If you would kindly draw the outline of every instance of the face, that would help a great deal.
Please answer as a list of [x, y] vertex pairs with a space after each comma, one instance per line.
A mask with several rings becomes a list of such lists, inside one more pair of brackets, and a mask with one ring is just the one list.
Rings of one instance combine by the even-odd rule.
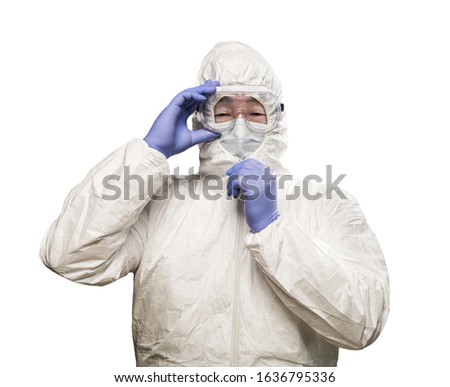
[[259, 101], [252, 97], [243, 95], [241, 96], [226, 96], [221, 98], [214, 108], [214, 118], [216, 123], [222, 123], [231, 121], [238, 118], [245, 118], [247, 121], [262, 124], [267, 124], [267, 115], [264, 106]]

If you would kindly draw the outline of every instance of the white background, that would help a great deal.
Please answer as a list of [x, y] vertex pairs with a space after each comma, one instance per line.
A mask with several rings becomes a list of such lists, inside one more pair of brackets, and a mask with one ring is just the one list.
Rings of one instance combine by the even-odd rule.
[[[220, 40], [238, 40], [253, 46], [270, 62], [282, 81], [289, 120], [290, 144], [284, 162], [296, 175], [325, 174], [325, 164], [332, 164], [336, 174], [347, 173], [342, 186], [356, 195], [383, 248], [391, 279], [391, 311], [385, 330], [373, 345], [359, 352], [341, 350], [338, 371], [347, 386], [411, 383], [423, 385], [443, 379], [448, 361], [448, 272], [449, 208], [448, 147], [450, 92], [450, 12], [444, 1], [220, 1], [89, 1], [2, 1], [0, 8], [1, 69], [0, 78], [2, 263], [1, 268], [1, 370], [2, 385], [49, 385], [112, 384], [113, 373], [134, 371], [134, 356], [131, 334], [132, 275], [106, 287], [89, 287], [69, 282], [46, 269], [38, 257], [40, 243], [51, 222], [58, 215], [67, 192], [100, 160], [132, 137], [142, 138], [159, 112], [178, 91], [196, 84], [196, 75], [203, 56]], [[197, 147], [170, 159], [171, 167], [197, 165]]]

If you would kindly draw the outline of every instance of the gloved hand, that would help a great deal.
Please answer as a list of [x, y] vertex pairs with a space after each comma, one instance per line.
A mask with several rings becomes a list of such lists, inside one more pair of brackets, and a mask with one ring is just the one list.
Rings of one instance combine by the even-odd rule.
[[149, 132], [144, 139], [150, 147], [156, 149], [162, 153], [168, 158], [173, 155], [180, 153], [196, 144], [215, 139], [221, 135], [205, 129], [189, 130], [186, 123], [188, 118], [196, 109], [202, 101], [206, 100], [206, 96], [214, 93], [220, 82], [207, 80], [203, 85], [185, 90], [179, 93], [163, 111], [159, 115], [152, 126]]
[[277, 209], [276, 192], [276, 177], [270, 174], [270, 169], [256, 159], [246, 159], [232, 166], [226, 173], [230, 177], [227, 184], [227, 194], [237, 198], [240, 192], [244, 202], [244, 212], [247, 223], [250, 228], [254, 233], [258, 233], [277, 219], [280, 215]]

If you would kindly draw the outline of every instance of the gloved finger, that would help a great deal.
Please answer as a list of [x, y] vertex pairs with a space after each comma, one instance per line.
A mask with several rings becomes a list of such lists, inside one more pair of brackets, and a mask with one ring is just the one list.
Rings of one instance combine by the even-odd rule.
[[264, 172], [265, 168], [265, 165], [261, 162], [255, 159], [250, 158], [241, 161], [230, 168], [226, 173], [228, 175], [235, 173], [241, 174], [255, 173]]
[[218, 86], [220, 85], [220, 81], [216, 80], [207, 79], [209, 80], [207, 80], [202, 84], [198, 86], [208, 86], [213, 85]]
[[227, 183], [227, 195], [230, 196], [232, 195], [235, 198], [237, 198], [242, 188], [241, 181], [241, 179], [239, 175], [231, 175]]
[[173, 105], [186, 111], [185, 116], [186, 119], [199, 107], [200, 103], [205, 101], [207, 97], [205, 96], [212, 94], [216, 91], [216, 86], [220, 83], [211, 81], [211, 83], [206, 85], [205, 84], [194, 88], [187, 89], [177, 95], [172, 102]]
[[234, 196], [235, 200], [238, 196], [242, 188], [241, 179], [239, 178], [237, 178], [233, 180], [231, 184], [233, 198]]
[[220, 86], [220, 81], [216, 80], [207, 79], [209, 80], [205, 81], [202, 85], [199, 86], [212, 85]]
[[197, 92], [186, 90], [177, 95], [173, 101], [178, 107], [183, 108], [193, 102], [195, 102], [199, 103], [205, 100], [206, 98], [205, 96]]
[[[166, 114], [174, 119], [186, 119], [191, 113], [187, 115], [185, 109], [191, 109], [192, 105], [196, 105], [200, 103], [194, 100], [189, 101], [184, 97], [189, 98], [191, 96], [183, 96], [179, 93], [172, 101], [165, 110]], [[194, 98], [199, 98], [198, 96]]]
[[240, 165], [234, 168], [230, 171], [230, 170], [225, 173], [228, 175], [234, 175], [243, 176], [241, 177], [248, 175], [254, 175], [258, 173], [258, 171], [256, 171], [252, 168], [249, 168], [247, 165], [243, 164], [244, 165]]
[[216, 80], [213, 80], [209, 79], [207, 80], [202, 84], [204, 85], [211, 84], [211, 83], [220, 85], [220, 81]]
[[230, 196], [231, 194], [231, 183], [232, 177], [230, 176], [227, 181], [227, 196]]
[[240, 174], [249, 164], [251, 159], [246, 159], [237, 163], [230, 168], [230, 169], [225, 173], [229, 175], [234, 174]]
[[244, 160], [237, 163], [230, 168], [226, 171], [226, 175], [228, 175], [230, 176], [240, 169], [240, 166], [247, 160]]
[[207, 79], [202, 85], [208, 84], [211, 83], [221, 83], [217, 80]]
[[217, 87], [221, 83], [217, 81], [212, 81], [208, 80], [202, 85], [186, 89], [176, 95], [171, 102], [181, 107], [184, 102], [190, 100], [192, 95], [201, 95], [206, 96], [215, 92]]
[[192, 130], [191, 133], [192, 145], [196, 145], [203, 142], [210, 141], [219, 137], [220, 137], [220, 134], [211, 131], [206, 129], [199, 129], [195, 130]]
[[233, 181], [239, 178], [239, 175], [230, 175], [227, 182], [227, 196], [231, 196], [233, 192]]
[[217, 86], [221, 84], [217, 81], [211, 81], [210, 83], [206, 82], [203, 84], [199, 86], [193, 87], [195, 88], [186, 89], [189, 91], [202, 94], [204, 95], [208, 95], [213, 94], [216, 90]]
[[207, 96], [214, 93], [216, 90], [217, 86], [214, 84], [210, 85], [203, 85], [188, 89], [187, 89], [180, 93], [196, 93], [201, 94]]
[[199, 107], [200, 103], [200, 102], [195, 101], [191, 101], [191, 102], [185, 105], [182, 109], [179, 116], [181, 120], [187, 121], [188, 117], [192, 115], [197, 108]]

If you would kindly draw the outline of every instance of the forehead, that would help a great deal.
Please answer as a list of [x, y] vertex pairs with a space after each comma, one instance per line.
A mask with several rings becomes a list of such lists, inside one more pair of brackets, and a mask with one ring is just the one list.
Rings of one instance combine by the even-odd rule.
[[216, 104], [216, 106], [228, 106], [232, 107], [239, 106], [249, 106], [247, 105], [259, 106], [263, 107], [263, 106], [258, 100], [253, 97], [246, 95], [236, 95], [234, 96], [225, 96], [221, 97], [219, 101]]

